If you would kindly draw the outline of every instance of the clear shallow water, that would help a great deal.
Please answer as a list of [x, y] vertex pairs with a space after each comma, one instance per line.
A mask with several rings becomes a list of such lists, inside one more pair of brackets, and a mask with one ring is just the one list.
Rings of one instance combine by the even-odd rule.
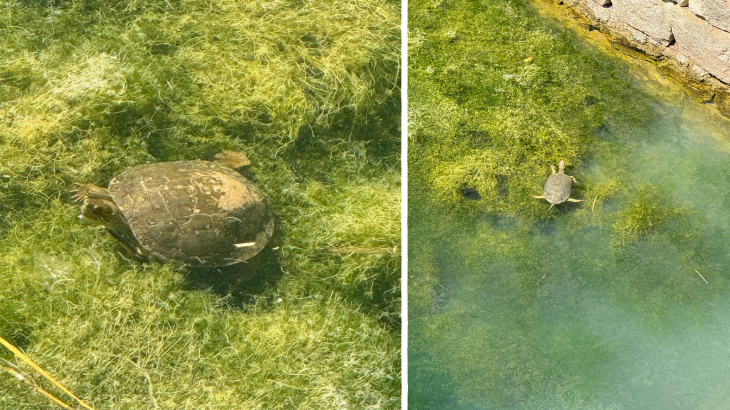
[[[581, 169], [567, 170], [585, 183], [575, 189], [576, 196], [587, 199], [580, 205], [560, 205], [543, 222], [525, 227], [516, 221], [496, 215], [448, 215], [411, 200], [411, 258], [433, 265], [441, 283], [432, 313], [410, 318], [409, 379], [412, 394], [431, 398], [420, 402], [422, 407], [464, 409], [718, 409], [730, 407], [730, 235], [730, 122], [689, 99], [653, 102], [654, 117], [645, 125], [609, 124], [597, 133], [598, 145]], [[666, 207], [683, 211], [657, 230], [631, 243], [620, 245], [613, 224], [642, 187], [652, 187]], [[618, 177], [624, 189], [593, 207], [589, 188]], [[697, 269], [710, 283], [705, 283], [693, 270]], [[434, 249], [419, 254], [418, 249]]]

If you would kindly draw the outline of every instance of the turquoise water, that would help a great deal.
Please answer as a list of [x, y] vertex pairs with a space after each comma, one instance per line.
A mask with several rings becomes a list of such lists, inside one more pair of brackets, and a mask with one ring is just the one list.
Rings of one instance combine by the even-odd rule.
[[[489, 409], [717, 409], [730, 407], [730, 215], [730, 123], [706, 106], [685, 98], [666, 100], [656, 96], [649, 122], [641, 125], [610, 123], [596, 132], [596, 143], [582, 167], [567, 170], [582, 183], [574, 188], [574, 196], [585, 199], [584, 203], [559, 205], [534, 224], [486, 212], [459, 215], [441, 210], [421, 197], [410, 199], [410, 260], [435, 271], [439, 281], [431, 309], [426, 313], [410, 314], [409, 383], [414, 408]], [[645, 234], [625, 239], [616, 228], [623, 214], [643, 193], [650, 192], [647, 201], [665, 221]], [[622, 188], [602, 196], [600, 187], [616, 181]], [[645, 86], [660, 88], [666, 86], [644, 81]]]

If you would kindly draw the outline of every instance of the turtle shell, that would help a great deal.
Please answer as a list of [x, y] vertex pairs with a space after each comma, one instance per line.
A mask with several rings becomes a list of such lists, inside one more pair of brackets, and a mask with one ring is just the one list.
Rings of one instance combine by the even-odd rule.
[[134, 235], [146, 252], [161, 260], [177, 260], [195, 266], [222, 266], [237, 263], [253, 257], [266, 245], [273, 235], [274, 225], [271, 209], [263, 192], [250, 181], [233, 170], [212, 162], [202, 161], [178, 161], [138, 166], [130, 169], [114, 178], [109, 184], [109, 193], [128, 223]]
[[559, 204], [568, 200], [571, 194], [572, 182], [571, 178], [567, 175], [563, 173], [556, 173], [549, 176], [546, 182], [544, 190], [544, 196], [547, 201], [552, 204]]

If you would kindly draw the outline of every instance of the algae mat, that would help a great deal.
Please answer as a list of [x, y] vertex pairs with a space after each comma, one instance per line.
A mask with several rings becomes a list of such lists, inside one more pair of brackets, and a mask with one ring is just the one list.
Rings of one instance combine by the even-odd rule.
[[[396, 408], [400, 405], [399, 245], [400, 235], [399, 3], [391, 1], [111, 1], [5, 1], [0, 6], [0, 246], [0, 333], [75, 393], [98, 408], [130, 409], [331, 408]], [[253, 163], [248, 174], [267, 193], [276, 212], [277, 231], [271, 245], [239, 271], [190, 271], [167, 265], [149, 265], [123, 259], [108, 233], [80, 221], [69, 191], [75, 182], [89, 182], [104, 186], [123, 169], [140, 164], [187, 159], [210, 159], [223, 148], [246, 152]], [[52, 403], [8, 373], [0, 372], [0, 408], [48, 408]], [[0, 349], [0, 366], [25, 374], [66, 401], [72, 401], [7, 351]]]
[[[726, 406], [729, 390], [727, 317], [730, 313], [727, 245], [730, 234], [730, 128], [727, 121], [642, 65], [636, 66], [585, 40], [525, 2], [415, 1], [410, 3], [409, 97], [411, 110], [409, 148], [409, 408], [494, 409], [714, 409]], [[562, 159], [568, 163], [567, 172], [579, 180], [572, 193], [584, 203], [559, 205], [548, 211], [549, 203], [536, 200], [551, 169]], [[482, 195], [480, 202], [464, 197], [475, 191]]]

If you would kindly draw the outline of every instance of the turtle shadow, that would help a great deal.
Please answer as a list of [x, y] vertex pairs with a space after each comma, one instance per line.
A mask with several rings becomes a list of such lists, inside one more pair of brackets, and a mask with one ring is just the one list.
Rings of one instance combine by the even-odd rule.
[[280, 262], [280, 253], [277, 247], [267, 246], [259, 254], [244, 262], [233, 265], [220, 267], [187, 267], [182, 270], [186, 281], [184, 288], [188, 290], [207, 290], [225, 298], [226, 304], [230, 307], [245, 310], [252, 304], [256, 303], [256, 295], [261, 294], [267, 287], [276, 285], [283, 275]]

